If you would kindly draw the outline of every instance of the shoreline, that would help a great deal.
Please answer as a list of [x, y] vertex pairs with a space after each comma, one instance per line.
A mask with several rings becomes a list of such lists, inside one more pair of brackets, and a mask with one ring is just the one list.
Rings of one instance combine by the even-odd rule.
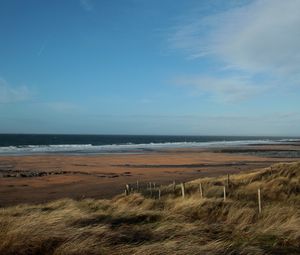
[[208, 149], [189, 149], [185, 148], [155, 151], [149, 151], [142, 154], [71, 155], [57, 155], [5, 156], [0, 157], [0, 207], [25, 203], [34, 204], [52, 201], [57, 199], [66, 198], [80, 199], [84, 198], [111, 198], [116, 195], [123, 193], [125, 185], [136, 183], [137, 179], [141, 183], [155, 182], [159, 185], [165, 185], [174, 182], [184, 182], [205, 177], [211, 177], [250, 171], [255, 169], [267, 167], [278, 162], [292, 162], [300, 160], [300, 144], [276, 145], [243, 146]]
[[124, 144], [106, 144], [102, 145], [84, 144], [59, 144], [37, 145], [22, 145], [0, 146], [0, 157], [13, 156], [29, 156], [38, 155], [42, 156], [53, 155], [62, 155], [81, 156], [88, 155], [107, 155], [111, 154], [115, 155], [122, 154], [142, 154], [152, 152], [161, 152], [175, 150], [220, 150], [224, 149], [249, 147], [272, 146], [300, 146], [300, 139], [291, 139], [288, 141], [287, 139], [277, 140], [261, 140], [249, 140], [221, 141], [199, 142], [175, 142], [153, 143], [146, 143], [136, 144], [132, 143]]

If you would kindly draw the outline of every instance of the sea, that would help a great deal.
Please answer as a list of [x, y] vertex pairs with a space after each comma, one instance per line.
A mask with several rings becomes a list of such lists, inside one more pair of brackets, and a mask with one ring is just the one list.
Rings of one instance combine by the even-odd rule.
[[154, 135], [80, 135], [48, 134], [0, 134], [0, 155], [23, 155], [46, 154], [73, 154], [77, 155], [88, 154], [130, 153], [143, 153], [149, 151], [153, 151], [165, 149], [188, 148], [207, 148], [222, 147], [257, 144], [278, 144], [297, 141], [300, 141], [300, 137], [280, 137], [258, 136], [176, 136]]

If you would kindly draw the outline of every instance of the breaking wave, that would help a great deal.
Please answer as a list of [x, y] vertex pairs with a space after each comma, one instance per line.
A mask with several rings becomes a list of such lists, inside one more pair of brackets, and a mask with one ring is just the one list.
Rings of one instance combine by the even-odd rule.
[[144, 151], [151, 150], [185, 148], [212, 148], [217, 147], [236, 146], [240, 145], [263, 144], [269, 144], [289, 142], [295, 141], [295, 139], [291, 139], [273, 140], [265, 139], [263, 140], [250, 140], [228, 141], [200, 142], [174, 142], [158, 143], [136, 144], [131, 143], [123, 144], [99, 145], [86, 144], [82, 144], [44, 145], [36, 145], [14, 146], [8, 146], [0, 147], [0, 155], [39, 154], [50, 154], [54, 153], [69, 154], [94, 154], [117, 153], [140, 153]]

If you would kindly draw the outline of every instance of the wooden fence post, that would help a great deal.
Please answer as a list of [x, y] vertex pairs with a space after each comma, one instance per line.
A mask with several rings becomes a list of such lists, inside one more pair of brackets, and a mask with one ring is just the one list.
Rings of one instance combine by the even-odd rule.
[[182, 183], [181, 184], [182, 198], [185, 198], [185, 185], [186, 184]]
[[259, 187], [258, 189], [258, 205], [259, 213], [260, 215], [262, 211], [261, 202], [261, 191]]
[[136, 184], [136, 189], [138, 193], [139, 190], [139, 181], [137, 179]]
[[202, 183], [200, 183], [199, 186], [200, 197], [203, 198], [203, 194]]
[[176, 188], [176, 183], [174, 179], [173, 184], [173, 192], [175, 192]]
[[158, 198], [160, 201], [161, 197], [161, 188], [159, 188], [158, 193]]
[[130, 189], [129, 184], [126, 184], [125, 189], [125, 194], [127, 197], [130, 193]]
[[224, 199], [224, 203], [226, 200], [226, 186], [223, 186]]

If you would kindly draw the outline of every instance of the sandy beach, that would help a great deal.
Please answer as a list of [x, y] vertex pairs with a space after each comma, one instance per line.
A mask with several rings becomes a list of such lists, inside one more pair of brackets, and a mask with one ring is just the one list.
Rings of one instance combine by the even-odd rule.
[[139, 154], [115, 154], [93, 155], [45, 155], [23, 156], [0, 156], [0, 205], [5, 206], [23, 203], [37, 203], [46, 202], [66, 197], [75, 199], [90, 198], [110, 198], [123, 192], [126, 184], [135, 184], [137, 179], [142, 186], [151, 181], [157, 184], [168, 184], [174, 181], [181, 182], [189, 181], [201, 177], [223, 175], [229, 173], [236, 173], [265, 167], [277, 162], [286, 162], [299, 160], [300, 147], [298, 143], [291, 143], [279, 145], [257, 145], [225, 148], [203, 149], [184, 149], [152, 151]]

